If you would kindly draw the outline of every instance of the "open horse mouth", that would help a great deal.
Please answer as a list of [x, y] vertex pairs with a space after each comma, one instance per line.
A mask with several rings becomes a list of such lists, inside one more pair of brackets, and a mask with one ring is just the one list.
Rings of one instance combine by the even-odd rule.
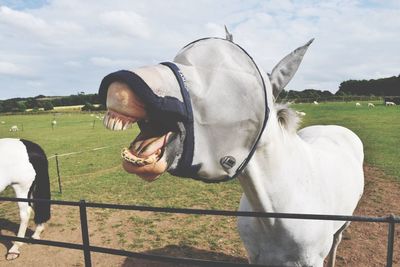
[[145, 105], [126, 84], [118, 82], [114, 82], [108, 87], [107, 98], [107, 112], [104, 118], [103, 123], [106, 128], [114, 131], [125, 130], [137, 122], [140, 130], [139, 135], [133, 140], [129, 146], [122, 149], [121, 156], [123, 160], [123, 167], [127, 172], [136, 174], [147, 181], [153, 181], [161, 174], [166, 171], [171, 163], [170, 157], [168, 157], [166, 151], [168, 147], [176, 138], [179, 131], [176, 125], [167, 124], [149, 117]]

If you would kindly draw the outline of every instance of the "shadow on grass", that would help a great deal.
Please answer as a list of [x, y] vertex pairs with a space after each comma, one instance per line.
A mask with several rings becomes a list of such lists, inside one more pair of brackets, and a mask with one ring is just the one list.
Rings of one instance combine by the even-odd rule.
[[[158, 249], [146, 251], [144, 253], [148, 254], [168, 256], [171, 257], [180, 257], [196, 259], [211, 260], [228, 262], [239, 263], [247, 263], [247, 259], [240, 257], [236, 257], [219, 252], [214, 252], [200, 249], [188, 246], [184, 246], [168, 245], [168, 246]], [[201, 265], [189, 264], [185, 264], [171, 263], [152, 261], [140, 259], [130, 258], [126, 258], [125, 262], [120, 266], [125, 267], [134, 267], [138, 266], [145, 267], [190, 267], [199, 266]]]

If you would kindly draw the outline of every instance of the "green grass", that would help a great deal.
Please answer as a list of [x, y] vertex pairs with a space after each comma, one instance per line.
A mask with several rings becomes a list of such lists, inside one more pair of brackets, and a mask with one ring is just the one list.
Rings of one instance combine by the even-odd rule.
[[302, 127], [317, 124], [334, 124], [343, 126], [348, 128], [355, 132], [361, 139], [364, 145], [365, 162], [374, 166], [378, 167], [388, 174], [400, 179], [399, 147], [400, 143], [400, 107], [396, 106], [385, 107], [382, 102], [373, 102], [376, 108], [367, 108], [367, 102], [360, 102], [362, 107], [356, 107], [354, 102], [330, 102], [317, 105], [311, 104], [297, 104], [293, 105], [294, 109], [305, 112], [307, 115], [303, 117], [303, 122]]
[[[114, 132], [104, 129], [101, 120], [97, 119], [102, 114], [74, 113], [60, 113], [55, 115], [51, 114], [0, 116], [0, 121], [6, 122], [0, 124], [0, 138], [8, 137], [25, 138], [39, 143], [44, 149], [49, 158], [52, 194], [54, 199], [73, 200], [86, 199], [88, 201], [169, 206], [236, 209], [242, 190], [236, 181], [218, 184], [206, 184], [189, 179], [178, 179], [168, 174], [164, 175], [154, 183], [148, 183], [125, 172], [120, 167], [121, 161], [119, 156], [121, 148], [129, 144], [137, 134], [137, 128], [133, 128], [126, 131]], [[394, 177], [400, 178], [400, 165], [398, 161], [398, 146], [400, 142], [400, 107], [386, 107], [375, 101], [376, 108], [368, 108], [366, 102], [362, 102], [362, 107], [356, 107], [354, 102], [347, 103], [335, 102], [336, 103], [306, 104], [295, 104], [292, 108], [308, 113], [303, 119], [302, 127], [315, 124], [335, 124], [344, 126], [349, 128], [359, 135], [364, 144], [365, 152], [365, 162], [378, 167]], [[58, 192], [57, 175], [54, 154], [60, 154], [59, 161], [63, 192], [62, 196]], [[12, 125], [17, 125], [24, 131], [14, 132], [8, 131]], [[52, 129], [51, 123], [54, 118], [57, 122], [56, 128]], [[73, 152], [81, 153], [65, 156], [61, 155]], [[94, 151], [92, 149], [101, 147], [107, 148]]]
[[[0, 138], [11, 137], [28, 139], [38, 143], [43, 147], [49, 157], [52, 199], [77, 201], [81, 199], [94, 202], [129, 204], [171, 207], [184, 207], [237, 210], [242, 191], [238, 181], [215, 184], [207, 184], [189, 179], [178, 178], [165, 174], [153, 183], [148, 183], [122, 170], [120, 155], [121, 148], [128, 145], [139, 131], [135, 128], [120, 132], [112, 132], [103, 128], [101, 120], [87, 113], [61, 113], [57, 115], [49, 114], [0, 116]], [[126, 214], [121, 211], [98, 209], [92, 209], [93, 220], [90, 224], [96, 223], [96, 234], [101, 235], [102, 245], [117, 244], [121, 249], [140, 250], [161, 248], [170, 245], [177, 245], [182, 248], [189, 246], [200, 248], [210, 251], [229, 251], [228, 255], [245, 257], [245, 252], [236, 230], [236, 218], [228, 217], [179, 215], [162, 213], [133, 213]], [[297, 104], [292, 107], [307, 114], [303, 119], [302, 127], [315, 124], [338, 124], [349, 128], [359, 135], [365, 145], [365, 161], [400, 179], [400, 169], [398, 147], [400, 143], [400, 107], [386, 107], [375, 102], [376, 107], [368, 109], [366, 103], [357, 109], [353, 103], [322, 103], [318, 106], [311, 104]], [[8, 208], [16, 203], [0, 203], [0, 217], [18, 221], [18, 208]], [[67, 226], [60, 226], [57, 222], [57, 218], [52, 219], [50, 227], [59, 228], [63, 231], [70, 230], [79, 231], [74, 221], [79, 215], [68, 214]], [[52, 155], [60, 154], [59, 160], [63, 193], [59, 194], [55, 159]], [[22, 131], [13, 133], [8, 131], [12, 125], [17, 125]], [[1, 196], [14, 196], [13, 192], [8, 188]], [[52, 130], [51, 121], [55, 118], [58, 123]], [[82, 152], [67, 156], [61, 155], [72, 152]], [[91, 150], [100, 147], [107, 147], [100, 150]], [[115, 215], [119, 219], [111, 221]]]
[[[123, 147], [128, 145], [137, 134], [137, 128], [133, 128], [126, 131], [114, 132], [105, 129], [99, 119], [86, 113], [61, 113], [55, 116], [51, 114], [29, 115], [0, 116], [0, 121], [6, 122], [0, 125], [0, 138], [8, 137], [23, 138], [34, 141], [41, 145], [49, 158], [49, 170], [51, 179], [52, 199], [77, 200], [84, 199], [88, 201], [114, 203], [159, 205], [160, 206], [181, 206], [190, 207], [197, 206], [207, 208], [228, 208], [233, 209], [237, 208], [241, 190], [237, 182], [215, 185], [210, 185], [188, 179], [178, 179], [166, 173], [157, 182], [149, 183], [135, 177], [122, 170], [121, 166], [120, 152]], [[58, 193], [58, 186], [55, 157], [56, 152], [59, 156], [59, 162], [62, 184], [63, 195]], [[17, 125], [24, 131], [14, 132], [8, 131], [12, 125]], [[51, 121], [55, 118], [57, 122], [56, 128], [52, 129]], [[91, 149], [101, 147], [108, 147], [103, 149], [94, 151]], [[62, 156], [72, 152], [83, 152], [77, 154]], [[220, 196], [226, 196], [225, 201], [221, 201]]]

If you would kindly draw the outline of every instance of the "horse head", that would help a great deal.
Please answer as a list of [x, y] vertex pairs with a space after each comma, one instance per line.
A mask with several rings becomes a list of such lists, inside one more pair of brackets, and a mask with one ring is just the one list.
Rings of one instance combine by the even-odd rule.
[[136, 174], [146, 180], [152, 181], [167, 171], [176, 176], [193, 178], [208, 182], [223, 181], [235, 176], [244, 168], [251, 157], [266, 126], [270, 113], [274, 111], [274, 100], [294, 75], [311, 41], [295, 50], [280, 61], [270, 74], [263, 72], [245, 50], [230, 40], [215, 38], [205, 38], [191, 43], [183, 48], [176, 56], [173, 61], [139, 68], [132, 71], [124, 70], [112, 73], [106, 76], [101, 83], [99, 91], [100, 98], [107, 107], [107, 113], [104, 119], [105, 127], [112, 130], [125, 130], [132, 124], [137, 123], [141, 132], [122, 153], [124, 170]]

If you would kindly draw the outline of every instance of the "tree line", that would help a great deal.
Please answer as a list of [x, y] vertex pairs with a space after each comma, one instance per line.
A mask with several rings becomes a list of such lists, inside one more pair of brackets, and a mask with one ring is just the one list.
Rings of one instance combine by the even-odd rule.
[[43, 108], [45, 111], [54, 109], [54, 107], [61, 106], [67, 106], [84, 105], [82, 110], [101, 110], [106, 109], [101, 105], [97, 107], [93, 105], [101, 102], [97, 94], [84, 94], [83, 92], [75, 95], [56, 97], [47, 97], [43, 95], [39, 95], [34, 97], [22, 98], [15, 98], [4, 100], [0, 100], [0, 112], [23, 112], [28, 109], [32, 109], [34, 111], [38, 111]]
[[339, 89], [334, 95], [329, 91], [324, 91], [313, 89], [306, 89], [302, 91], [295, 91], [291, 90], [282, 92], [279, 97], [282, 100], [303, 100], [305, 103], [308, 100], [316, 100], [321, 99], [328, 100], [351, 99], [352, 97], [359, 96], [371, 97], [374, 96], [382, 97], [387, 96], [400, 96], [400, 75], [396, 77], [396, 76], [385, 78], [365, 80], [350, 80], [344, 81], [339, 85]]
[[396, 76], [386, 78], [366, 80], [349, 80], [345, 81], [340, 84], [339, 89], [336, 94], [346, 95], [369, 96], [373, 95], [376, 96], [400, 96], [400, 75], [396, 77]]
[[[282, 101], [289, 101], [298, 100], [306, 102], [308, 101], [321, 99], [328, 100], [347, 99], [351, 99], [352, 96], [400, 96], [400, 75], [386, 78], [365, 80], [351, 80], [343, 81], [339, 86], [339, 90], [334, 94], [326, 90], [306, 89], [302, 91], [296, 91], [292, 90], [288, 91], [283, 90], [278, 98]], [[100, 103], [100, 100], [98, 94], [86, 94], [82, 92], [75, 95], [56, 97], [47, 97], [43, 95], [39, 95], [35, 97], [21, 98], [15, 98], [4, 100], [0, 100], [0, 112], [23, 112], [31, 108], [33, 111], [41, 109], [50, 110], [57, 106], [65, 106], [84, 105], [83, 110], [103, 110], [106, 108], [101, 105], [98, 107], [93, 105]]]

